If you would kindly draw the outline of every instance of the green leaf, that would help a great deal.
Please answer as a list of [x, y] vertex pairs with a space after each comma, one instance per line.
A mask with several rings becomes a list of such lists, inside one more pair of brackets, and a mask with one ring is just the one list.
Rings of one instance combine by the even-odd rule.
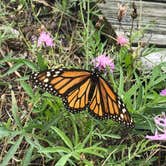
[[120, 81], [118, 91], [119, 94], [123, 94], [124, 88], [124, 80], [123, 71], [121, 67], [120, 70]]
[[23, 136], [21, 136], [11, 147], [8, 151], [8, 152], [4, 157], [2, 163], [0, 164], [1, 166], [5, 166], [9, 164], [7, 163], [12, 159], [20, 145], [23, 138]]
[[5, 54], [5, 57], [0, 59], [0, 64], [2, 64], [9, 61], [11, 58], [11, 54], [7, 54], [6, 56]]
[[17, 125], [17, 127], [18, 125], [21, 129], [22, 127], [18, 114], [18, 108], [15, 96], [13, 91], [11, 91], [12, 103], [12, 114]]
[[125, 95], [127, 100], [130, 100], [131, 96], [135, 94], [138, 88], [138, 85], [136, 84], [134, 84], [126, 93]]
[[41, 54], [40, 54], [37, 56], [39, 68], [42, 70], [46, 70], [47, 68], [47, 64], [45, 60]]
[[33, 98], [33, 93], [32, 89], [30, 85], [23, 81], [20, 82], [20, 83], [23, 88], [28, 95], [32, 98]]
[[26, 81], [30, 78], [29, 77], [28, 75], [24, 76], [23, 76], [19, 78], [16, 78], [15, 81]]
[[16, 71], [18, 70], [16, 69], [19, 69], [22, 65], [23, 67], [24, 63], [17, 63], [13, 65], [3, 76], [9, 75], [10, 74]]
[[30, 145], [34, 147], [39, 151], [43, 148], [39, 143], [39, 140], [35, 138], [34, 137], [32, 141], [32, 138], [27, 135], [25, 135], [25, 139]]
[[61, 153], [62, 152], [67, 153], [71, 153], [70, 149], [60, 146], [55, 146], [57, 147], [52, 147], [42, 148], [40, 151], [40, 153]]
[[74, 145], [76, 146], [79, 142], [79, 137], [78, 130], [76, 124], [76, 119], [75, 121], [74, 116], [71, 116], [71, 121], [73, 126], [74, 132]]
[[143, 106], [142, 105], [143, 97], [142, 99], [143, 95], [143, 89], [141, 85], [139, 88], [138, 94], [137, 92], [138, 96], [137, 94], [136, 105], [136, 109], [138, 109]]
[[73, 147], [72, 143], [69, 138], [70, 137], [67, 137], [65, 133], [56, 127], [51, 127], [61, 138], [67, 146], [71, 149], [73, 149]]
[[67, 154], [67, 155], [62, 156], [59, 161], [54, 165], [56, 166], [64, 166], [68, 160], [71, 156], [71, 154]]
[[35, 146], [31, 145], [30, 146], [27, 150], [23, 160], [22, 161], [22, 166], [26, 166], [30, 165], [31, 160], [32, 158], [32, 154], [34, 147]]
[[31, 69], [34, 71], [37, 71], [37, 65], [31, 62], [32, 61], [25, 60], [24, 63], [26, 65]]
[[0, 127], [0, 138], [6, 137], [10, 135], [11, 133], [12, 132], [4, 127]]
[[81, 153], [85, 153], [95, 155], [103, 158], [104, 156], [97, 151], [101, 151], [106, 152], [108, 151], [104, 148], [102, 148], [95, 146], [91, 146], [93, 147], [83, 148], [85, 149], [80, 149], [76, 150], [76, 152]]

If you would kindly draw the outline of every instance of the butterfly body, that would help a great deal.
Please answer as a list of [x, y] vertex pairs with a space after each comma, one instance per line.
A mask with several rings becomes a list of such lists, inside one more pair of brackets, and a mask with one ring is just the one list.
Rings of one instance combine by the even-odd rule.
[[62, 98], [64, 104], [72, 113], [76, 113], [82, 111], [87, 108], [90, 114], [97, 118], [102, 119], [107, 119], [111, 118], [115, 120], [124, 124], [129, 127], [133, 127], [133, 122], [131, 117], [122, 101], [103, 77], [100, 75], [98, 70], [91, 71], [79, 69], [72, 69], [61, 68], [57, 69], [53, 69], [45, 71], [39, 73], [35, 73], [30, 76], [30, 78], [35, 86], [38, 86], [43, 89], [54, 95], [57, 95]]

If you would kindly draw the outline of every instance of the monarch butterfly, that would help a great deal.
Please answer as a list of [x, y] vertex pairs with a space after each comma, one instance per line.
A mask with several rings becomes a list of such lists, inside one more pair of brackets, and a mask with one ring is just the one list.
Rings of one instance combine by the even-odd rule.
[[111, 86], [107, 82], [100, 74], [98, 70], [91, 71], [78, 69], [57, 68], [59, 69], [52, 69], [48, 70], [38, 73], [33, 73], [30, 77], [30, 79], [35, 86], [38, 86], [43, 89], [54, 95], [57, 95], [62, 98], [64, 104], [72, 113], [76, 113], [82, 111], [87, 107], [90, 114], [99, 119], [104, 119], [111, 118], [116, 121], [121, 122], [128, 127], [133, 127], [134, 123], [130, 115], [122, 101], [113, 90]]

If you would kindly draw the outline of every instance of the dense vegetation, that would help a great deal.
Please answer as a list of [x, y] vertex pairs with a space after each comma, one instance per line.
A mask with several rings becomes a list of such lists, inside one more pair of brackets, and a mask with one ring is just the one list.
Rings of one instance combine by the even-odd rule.
[[[141, 58], [145, 57], [158, 49], [154, 46], [150, 46], [146, 43], [140, 42], [146, 28], [144, 27], [138, 30], [133, 27], [130, 31], [119, 38], [112, 27], [102, 15], [95, 1], [85, 0], [64, 0], [60, 1], [30, 0], [19, 0], [19, 2], [14, 0], [5, 0], [0, 2], [0, 113], [0, 165], [54, 165], [58, 166], [69, 165], [105, 166], [116, 165], [163, 165], [166, 161], [166, 145], [164, 141], [166, 138], [166, 125], [164, 113], [166, 109], [166, 94], [160, 91], [166, 88], [166, 63], [162, 62], [150, 69], [142, 66]], [[98, 120], [89, 115], [86, 110], [78, 114], [72, 114], [66, 110], [61, 99], [46, 92], [40, 88], [34, 89], [29, 80], [29, 75], [35, 71], [40, 71], [50, 68], [55, 68], [64, 66], [68, 68], [78, 68], [92, 70], [93, 66], [93, 60], [97, 57], [103, 54], [112, 59], [114, 66], [113, 73], [106, 69], [103, 76], [123, 100], [135, 122], [135, 129], [128, 128], [111, 120]], [[163, 139], [153, 138], [147, 140], [146, 135], [154, 135], [156, 129], [161, 134]], [[161, 124], [154, 123], [154, 117], [158, 118], [159, 114], [163, 118]], [[124, 18], [125, 8], [118, 8], [123, 11], [119, 12], [119, 21]], [[139, 41], [137, 47], [133, 48], [132, 44], [135, 40]], [[132, 16], [133, 21], [136, 21], [137, 17], [134, 12]], [[45, 37], [40, 36], [45, 32]]]

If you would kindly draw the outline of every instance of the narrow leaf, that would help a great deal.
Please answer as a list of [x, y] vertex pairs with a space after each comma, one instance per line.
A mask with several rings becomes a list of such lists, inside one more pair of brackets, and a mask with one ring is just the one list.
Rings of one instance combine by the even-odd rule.
[[123, 94], [124, 88], [124, 80], [123, 71], [121, 67], [120, 70], [120, 79], [118, 91], [119, 94]]
[[3, 127], [0, 127], [0, 138], [6, 137], [10, 135], [11, 133], [12, 132], [7, 129]]
[[59, 146], [55, 146], [57, 147], [50, 147], [44, 148], [40, 150], [40, 153], [56, 153], [56, 152], [60, 153], [61, 152], [70, 153], [71, 151], [67, 148]]
[[37, 65], [31, 62], [32, 61], [25, 60], [24, 63], [26, 65], [31, 69], [34, 71], [37, 71]]
[[22, 127], [20, 120], [18, 116], [18, 108], [15, 96], [13, 91], [11, 91], [12, 103], [12, 113], [15, 121], [18, 127], [19, 126], [21, 129]]
[[67, 154], [69, 155], [62, 156], [59, 161], [54, 165], [56, 166], [62, 166], [66, 165], [66, 163], [71, 156], [71, 154]]
[[67, 146], [71, 149], [73, 149], [73, 147], [72, 143], [69, 138], [70, 137], [67, 137], [65, 133], [56, 127], [51, 127], [61, 138]]
[[7, 154], [5, 155], [1, 164], [0, 165], [3, 166], [8, 165], [8, 162], [12, 159], [16, 152], [19, 147], [19, 145], [20, 145], [23, 138], [23, 136], [22, 136], [15, 142], [16, 143], [12, 145], [10, 149], [9, 149]]
[[20, 83], [23, 88], [28, 95], [32, 98], [33, 98], [33, 93], [32, 89], [29, 84], [28, 84], [23, 81], [20, 82]]
[[10, 74], [16, 71], [18, 71], [16, 70], [25, 64], [22, 63], [17, 63], [13, 65], [3, 76], [9, 75]]
[[34, 146], [30, 145], [30, 146], [27, 150], [23, 160], [22, 161], [22, 166], [26, 166], [30, 165], [31, 160], [32, 156], [32, 151], [33, 153]]

